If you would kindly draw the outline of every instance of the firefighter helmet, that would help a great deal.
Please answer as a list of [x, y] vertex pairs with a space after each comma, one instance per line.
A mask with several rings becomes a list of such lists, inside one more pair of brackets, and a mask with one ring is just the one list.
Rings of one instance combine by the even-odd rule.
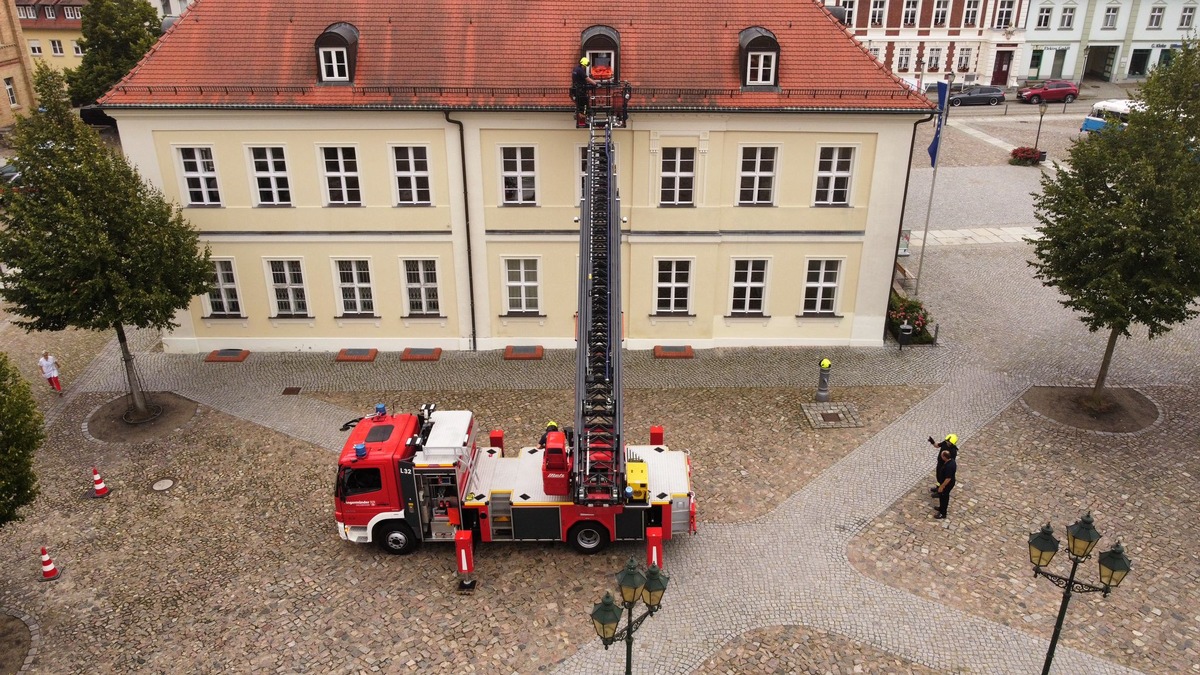
[[588, 66], [590, 62], [587, 56], [580, 58], [580, 65], [587, 66]]
[[949, 441], [952, 444], [957, 445], [958, 436], [954, 434], [950, 434], [946, 436], [945, 440]]
[[556, 421], [551, 420], [547, 422], [546, 427], [547, 430], [557, 430], [559, 427]]

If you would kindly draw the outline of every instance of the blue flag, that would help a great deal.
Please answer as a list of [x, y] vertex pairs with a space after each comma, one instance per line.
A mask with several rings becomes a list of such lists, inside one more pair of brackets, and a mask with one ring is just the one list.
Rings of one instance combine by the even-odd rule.
[[931, 166], [936, 166], [940, 139], [946, 111], [949, 86], [946, 82], [937, 82], [938, 100], [938, 114], [935, 129], [935, 133], [932, 141], [928, 149], [931, 160]]

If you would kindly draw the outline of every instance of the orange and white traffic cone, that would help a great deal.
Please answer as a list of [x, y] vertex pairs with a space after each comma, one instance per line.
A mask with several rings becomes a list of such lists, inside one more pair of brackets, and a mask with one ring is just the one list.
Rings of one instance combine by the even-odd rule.
[[39, 581], [45, 582], [58, 579], [61, 572], [57, 569], [49, 555], [46, 547], [41, 547], [41, 557], [42, 575]]
[[97, 469], [94, 467], [92, 468], [94, 487], [87, 493], [87, 497], [92, 498], [102, 498], [107, 496], [110, 491], [105, 485]]

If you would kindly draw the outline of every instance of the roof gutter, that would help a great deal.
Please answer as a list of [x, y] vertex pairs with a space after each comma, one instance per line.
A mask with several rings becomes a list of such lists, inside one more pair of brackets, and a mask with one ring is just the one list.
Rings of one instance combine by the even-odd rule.
[[442, 110], [445, 120], [457, 126], [460, 149], [460, 164], [462, 183], [463, 211], [465, 228], [469, 302], [470, 324], [470, 351], [477, 351], [477, 335], [475, 294], [473, 274], [472, 237], [470, 222], [466, 164], [464, 124], [460, 121], [450, 118], [450, 110]]
[[[143, 103], [133, 104], [119, 104], [107, 103], [99, 106], [104, 110], [262, 110], [335, 111], [474, 112], [530, 112], [553, 113], [573, 112], [574, 108], [559, 106], [480, 106], [398, 105], [376, 104], [339, 105], [256, 104]], [[631, 108], [629, 112], [640, 114], [670, 113], [751, 114], [801, 113], [814, 114], [842, 113], [911, 115], [916, 114], [935, 114], [930, 108], [848, 107], [760, 107], [750, 108], [687, 106]]]
[[[935, 118], [937, 114], [931, 114], [927, 117], [914, 122], [911, 140], [903, 194], [895, 245], [893, 249], [895, 262], [895, 254], [898, 250], [903, 231], [907, 200], [909, 189], [917, 128], [920, 124], [927, 123]], [[889, 282], [887, 286], [887, 301], [890, 301], [891, 288], [895, 273], [894, 266], [889, 275]], [[886, 320], [883, 329], [883, 337], [886, 342]]]

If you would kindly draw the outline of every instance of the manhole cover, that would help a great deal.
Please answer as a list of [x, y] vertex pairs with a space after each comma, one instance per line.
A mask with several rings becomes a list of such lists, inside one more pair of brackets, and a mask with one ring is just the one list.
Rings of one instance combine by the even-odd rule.
[[299, 394], [302, 388], [299, 387], [288, 387], [283, 389], [282, 395], [294, 396]]
[[152, 485], [152, 489], [156, 491], [164, 491], [169, 489], [174, 485], [174, 481], [170, 479], [164, 479], [157, 481]]
[[842, 421], [841, 414], [837, 412], [824, 412], [820, 414], [823, 421], [830, 423], [834, 423]]

